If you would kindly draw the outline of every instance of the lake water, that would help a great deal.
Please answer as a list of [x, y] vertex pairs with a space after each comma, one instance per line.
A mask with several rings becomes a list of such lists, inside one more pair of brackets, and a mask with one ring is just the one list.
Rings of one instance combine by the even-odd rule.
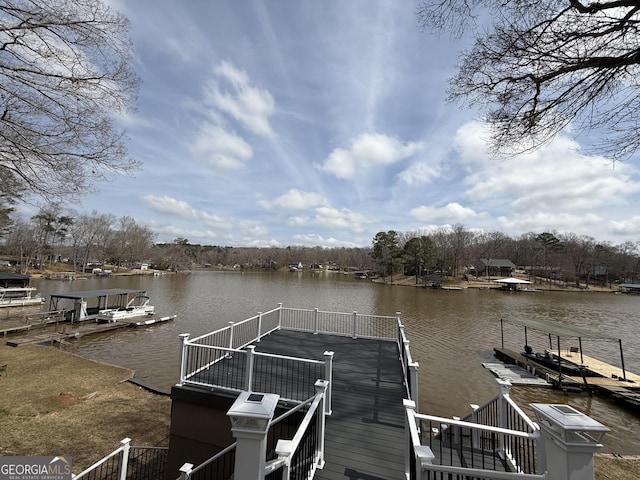
[[[197, 271], [190, 274], [151, 276], [116, 276], [77, 281], [34, 280], [32, 284], [47, 298], [52, 293], [110, 288], [145, 289], [149, 294], [159, 316], [177, 314], [176, 321], [141, 329], [123, 330], [77, 341], [69, 349], [82, 356], [131, 368], [142, 381], [167, 390], [178, 379], [180, 333], [189, 333], [194, 337], [276, 307], [280, 302], [289, 307], [369, 314], [390, 315], [400, 312], [407, 331], [413, 358], [420, 363], [420, 412], [448, 417], [469, 413], [469, 403], [483, 404], [497, 393], [497, 384], [492, 374], [481, 366], [483, 362], [495, 362], [492, 349], [501, 343], [500, 320], [538, 318], [580, 326], [623, 338], [625, 366], [628, 371], [640, 374], [640, 334], [636, 324], [640, 297], [607, 293], [551, 292], [510, 294], [502, 291], [471, 289], [460, 291], [435, 290], [378, 284], [337, 273], [286, 272], [254, 273]], [[640, 417], [614, 406], [610, 400], [531, 387], [513, 387], [512, 396], [522, 407], [532, 402], [567, 403], [613, 429], [605, 438], [605, 452], [616, 451], [623, 454], [640, 454]], [[585, 354], [619, 365], [618, 342], [582, 341]], [[505, 330], [505, 347], [520, 351], [525, 343], [523, 327], [507, 326]], [[529, 331], [528, 341], [537, 351], [548, 347], [548, 337]]]

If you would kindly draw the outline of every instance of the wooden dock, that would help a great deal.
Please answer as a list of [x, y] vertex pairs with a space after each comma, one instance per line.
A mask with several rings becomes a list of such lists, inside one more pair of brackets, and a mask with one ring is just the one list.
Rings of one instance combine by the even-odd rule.
[[86, 322], [72, 326], [67, 323], [58, 324], [53, 330], [49, 329], [47, 331], [39, 330], [39, 333], [29, 333], [26, 335], [13, 337], [6, 341], [7, 345], [15, 347], [31, 344], [50, 344], [61, 343], [72, 340], [120, 329], [144, 326], [149, 326], [157, 323], [161, 323], [175, 319], [176, 315], [171, 316], [148, 318], [145, 320], [142, 318], [136, 318], [129, 320], [120, 320], [110, 323], [92, 323]]
[[39, 312], [31, 314], [27, 314], [23, 317], [16, 317], [4, 319], [0, 322], [0, 336], [6, 337], [8, 335], [28, 332], [32, 330], [47, 327], [65, 321], [63, 311], [50, 311], [46, 312]]
[[[513, 364], [534, 373], [549, 382], [556, 388], [566, 391], [573, 391], [577, 392], [584, 391], [603, 393], [613, 398], [615, 402], [631, 409], [640, 409], [640, 375], [627, 371], [623, 374], [621, 367], [617, 367], [587, 355], [582, 355], [582, 364], [602, 377], [588, 376], [582, 377], [563, 374], [560, 378], [558, 370], [553, 370], [545, 367], [518, 353], [508, 349], [494, 348], [495, 357], [508, 364]], [[580, 353], [561, 355], [561, 358], [580, 364]]]

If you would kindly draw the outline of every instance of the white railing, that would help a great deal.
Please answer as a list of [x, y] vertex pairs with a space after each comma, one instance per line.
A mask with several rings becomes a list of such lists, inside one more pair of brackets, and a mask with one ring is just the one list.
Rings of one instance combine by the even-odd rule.
[[102, 459], [86, 469], [77, 475], [72, 475], [72, 480], [125, 480], [129, 478], [163, 478], [167, 461], [168, 447], [153, 447], [131, 446], [129, 437], [121, 441], [120, 446]]
[[[297, 430], [291, 439], [278, 439], [275, 450], [278, 457], [266, 463], [265, 476], [282, 468], [282, 480], [290, 480], [292, 470], [297, 472], [295, 478], [313, 478], [316, 469], [324, 467], [325, 408], [324, 404], [326, 397], [328, 382], [320, 380], [316, 383], [316, 395], [307, 401], [304, 405], [309, 405], [308, 409]], [[300, 405], [272, 422], [277, 423], [304, 406]]]
[[193, 464], [189, 463], [185, 463], [180, 469], [180, 475], [177, 480], [191, 480], [213, 478], [232, 478], [235, 466], [235, 455], [236, 443], [234, 443], [194, 468]]
[[[405, 376], [408, 395], [413, 399], [417, 399], [417, 372], [418, 364], [412, 361], [403, 327], [398, 313], [396, 317], [322, 311], [318, 310], [285, 308], [280, 303], [277, 308], [237, 323], [229, 322], [228, 326], [213, 332], [191, 339], [188, 334], [181, 334], [181, 360], [179, 384], [219, 388], [235, 391], [256, 391], [279, 394], [283, 399], [301, 401], [312, 395], [314, 382], [318, 379], [328, 380], [330, 384], [325, 404], [328, 414], [331, 406], [332, 352], [325, 352], [325, 362], [254, 352], [252, 344], [259, 342], [261, 338], [279, 329], [306, 332], [317, 334], [328, 334], [397, 342]], [[271, 371], [271, 376], [266, 377], [258, 372]], [[285, 371], [290, 378], [276, 377]], [[296, 378], [295, 382], [287, 381]]]
[[499, 395], [483, 406], [472, 405], [473, 412], [462, 420], [457, 418], [450, 419], [416, 413], [414, 401], [405, 401], [407, 442], [405, 469], [411, 480], [444, 478], [459, 479], [463, 478], [507, 480], [524, 479], [546, 479], [546, 474], [537, 474], [536, 448], [540, 437], [540, 427], [528, 418], [509, 396], [509, 383], [498, 380], [500, 386]]
[[318, 309], [308, 310], [303, 309], [281, 308], [280, 328], [287, 330], [301, 331], [317, 334], [329, 334], [343, 336], [349, 336], [353, 338], [365, 338], [381, 340], [395, 340], [397, 336], [398, 321], [397, 317], [359, 314], [355, 312], [349, 313], [322, 311]]
[[[312, 478], [316, 469], [320, 468], [324, 465], [325, 405], [328, 382], [323, 380], [318, 380], [315, 385], [315, 394], [303, 402], [276, 418], [270, 421], [268, 430], [265, 434], [265, 459], [267, 451], [275, 451], [277, 457], [264, 463], [263, 477], [279, 470], [279, 478], [283, 480], [289, 480], [293, 469], [297, 472], [297, 478]], [[201, 464], [195, 467], [190, 463], [185, 463], [180, 469], [180, 477], [176, 480], [195, 480], [213, 478], [232, 478], [235, 473], [235, 461], [246, 462], [251, 460], [246, 458], [238, 458], [235, 454], [238, 443], [236, 442]], [[288, 435], [284, 439], [279, 436], [290, 429], [284, 420], [300, 412], [305, 413], [292, 436]], [[268, 443], [267, 438], [272, 439]]]
[[404, 328], [400, 320], [400, 314], [398, 311], [397, 316], [397, 322], [398, 326], [397, 331], [397, 343], [400, 354], [400, 359], [402, 367], [407, 398], [411, 400], [417, 405], [419, 405], [419, 401], [418, 372], [419, 364], [413, 361], [409, 346], [410, 343], [406, 336]]
[[73, 480], [97, 478], [102, 478], [105, 472], [115, 480], [125, 480], [126, 478], [128, 455], [130, 448], [130, 443], [131, 439], [126, 438], [121, 441], [121, 446], [105, 457], [77, 475], [72, 475]]

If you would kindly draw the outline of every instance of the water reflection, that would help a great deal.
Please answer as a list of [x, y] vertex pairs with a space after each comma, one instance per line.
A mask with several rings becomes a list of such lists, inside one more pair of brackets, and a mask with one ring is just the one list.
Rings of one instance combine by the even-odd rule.
[[[168, 388], [176, 381], [178, 373], [178, 334], [188, 332], [194, 337], [275, 307], [280, 302], [292, 307], [389, 315], [401, 312], [414, 358], [420, 365], [420, 411], [448, 417], [468, 413], [470, 403], [482, 403], [495, 395], [497, 390], [494, 376], [482, 367], [482, 362], [495, 362], [493, 348], [500, 345], [500, 319], [541, 318], [597, 330], [623, 338], [626, 369], [640, 374], [640, 354], [635, 318], [640, 298], [614, 294], [553, 292], [508, 294], [504, 292], [484, 290], [444, 291], [376, 284], [335, 273], [285, 272], [281, 273], [195, 272], [177, 275], [98, 278], [80, 282], [34, 281], [34, 285], [47, 297], [50, 293], [107, 288], [131, 288], [147, 290], [159, 315], [178, 314], [176, 321], [143, 329], [121, 331], [79, 341], [71, 347], [77, 354], [135, 369], [137, 377], [162, 388]], [[514, 387], [513, 396], [522, 406], [532, 402], [568, 403], [612, 428], [613, 432], [605, 437], [605, 450], [633, 454], [640, 454], [640, 432], [639, 417], [618, 408], [608, 400], [586, 395], [565, 395], [560, 392], [537, 388]], [[587, 354], [615, 363], [619, 357], [618, 346], [612, 342], [587, 341], [582, 344]], [[522, 327], [505, 327], [505, 346], [519, 352], [524, 346]], [[536, 349], [548, 348], [548, 337], [529, 331], [529, 342]]]

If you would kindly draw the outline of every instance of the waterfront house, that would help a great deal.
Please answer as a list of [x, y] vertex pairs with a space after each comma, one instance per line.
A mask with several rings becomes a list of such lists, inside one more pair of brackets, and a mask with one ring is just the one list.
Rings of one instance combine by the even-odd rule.
[[507, 259], [492, 259], [480, 258], [480, 269], [476, 272], [477, 276], [492, 276], [507, 277], [512, 275], [516, 268], [516, 265], [511, 261]]
[[73, 479], [94, 478], [92, 471], [108, 472], [103, 478], [137, 478], [194, 479], [392, 479], [581, 480], [594, 478], [593, 453], [601, 447], [600, 438], [609, 429], [568, 405], [531, 404], [537, 421], [530, 419], [509, 397], [510, 382], [498, 380], [498, 395], [484, 405], [473, 405], [465, 417], [444, 418], [419, 412], [417, 363], [413, 361], [400, 315], [384, 316], [279, 307], [196, 338], [182, 333], [179, 378], [172, 390], [170, 445], [167, 450], [156, 449], [144, 454], [126, 438], [115, 452]]

